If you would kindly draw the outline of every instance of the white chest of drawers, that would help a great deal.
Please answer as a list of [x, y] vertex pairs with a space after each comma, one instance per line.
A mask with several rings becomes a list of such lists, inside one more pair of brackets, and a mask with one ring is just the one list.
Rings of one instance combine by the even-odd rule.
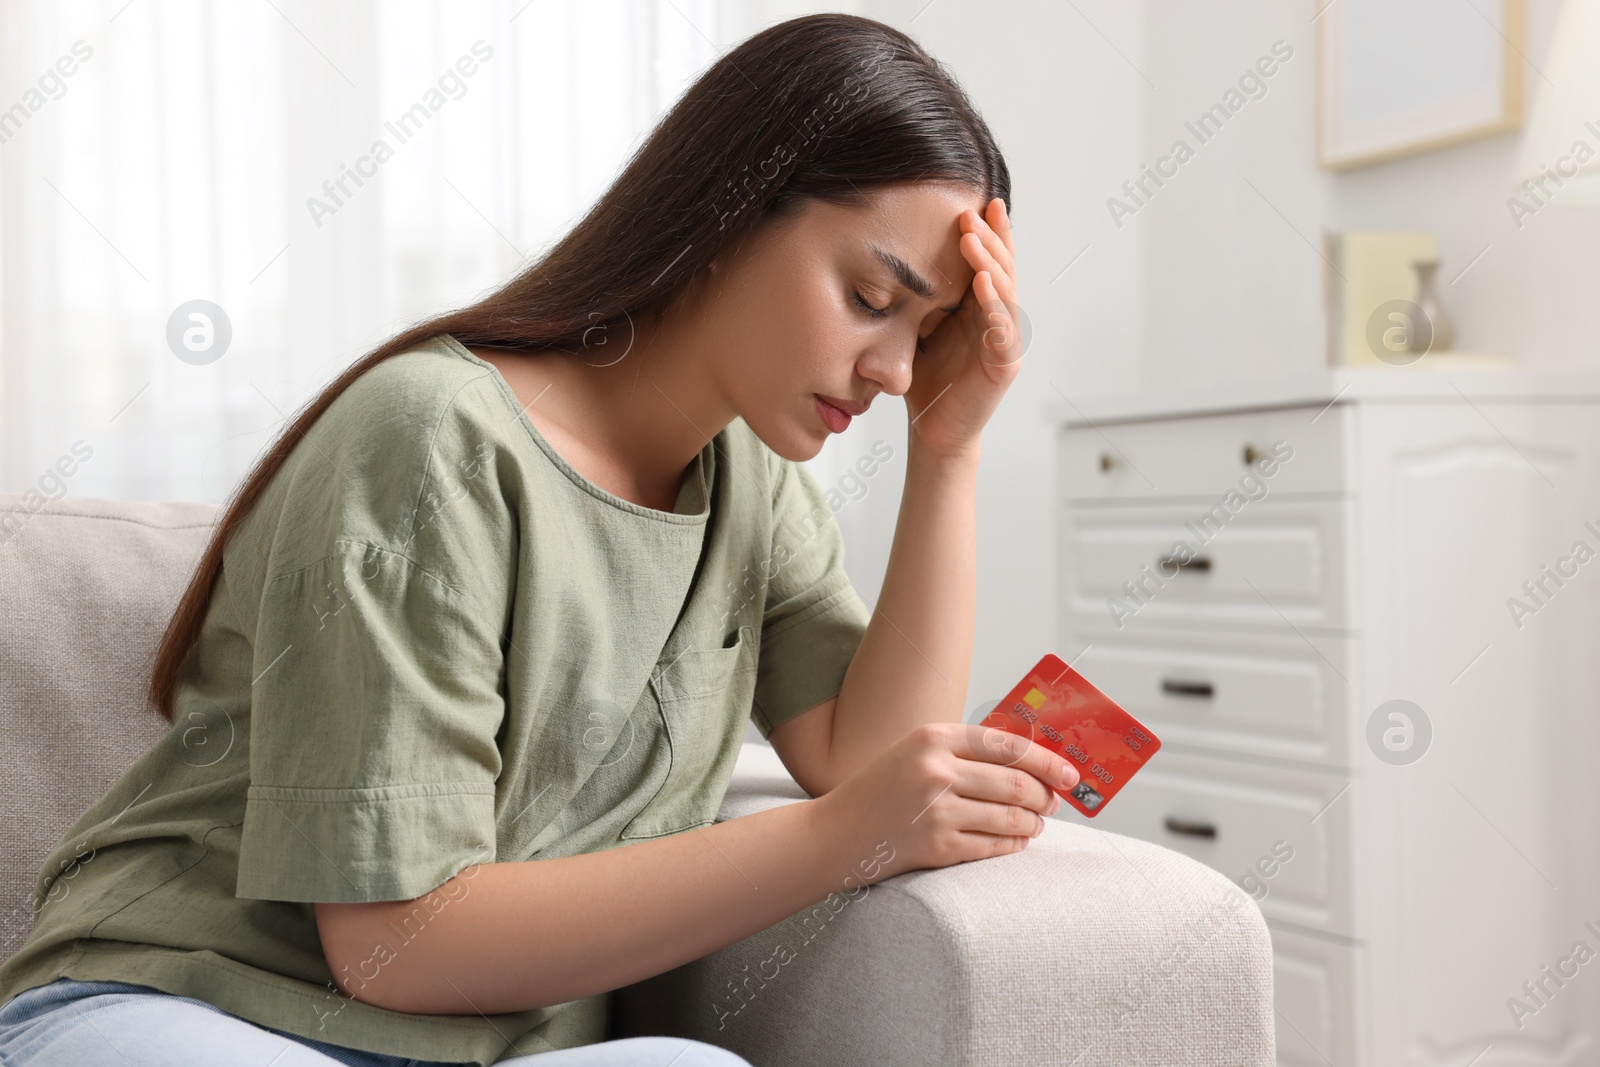
[[[1275, 941], [1279, 1063], [1346, 1067], [1600, 1064], [1600, 452], [1600, 377], [1376, 368], [1189, 393], [1150, 393], [1052, 405], [1058, 432], [1061, 656], [1160, 735], [1164, 748], [1105, 812], [1089, 825], [1169, 845], [1218, 868], [1256, 895]], [[1414, 703], [1427, 719], [1383, 716], [1369, 741], [1373, 713], [1395, 699]]]

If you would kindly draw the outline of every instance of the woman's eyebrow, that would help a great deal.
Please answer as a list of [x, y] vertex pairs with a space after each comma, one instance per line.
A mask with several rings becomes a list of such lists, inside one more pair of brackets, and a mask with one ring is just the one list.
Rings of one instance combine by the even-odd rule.
[[[895, 276], [901, 285], [923, 298], [931, 298], [934, 294], [934, 287], [917, 271], [900, 257], [876, 245], [870, 245], [870, 250]], [[953, 314], [962, 306], [959, 300], [955, 305], [939, 308], [944, 312]]]

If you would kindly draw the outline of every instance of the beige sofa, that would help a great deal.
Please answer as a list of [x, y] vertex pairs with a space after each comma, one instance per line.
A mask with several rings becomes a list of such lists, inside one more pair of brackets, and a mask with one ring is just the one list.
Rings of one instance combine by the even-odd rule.
[[[735, 1050], [759, 1067], [1101, 1065], [1267, 1065], [1275, 1059], [1269, 934], [1253, 901], [1222, 875], [1171, 850], [1053, 819], [1024, 853], [889, 878], [853, 899], [838, 895], [717, 953], [614, 994], [615, 1036], [663, 1032], [697, 1038]], [[0, 959], [12, 955], [28, 934], [35, 880], [47, 853], [82, 812], [169, 726], [151, 709], [142, 714], [141, 686], [159, 634], [204, 544], [216, 508], [208, 504], [59, 499], [30, 514], [23, 497], [0, 495], [0, 749], [5, 815], [0, 827]], [[719, 819], [806, 799], [769, 747], [747, 742]], [[781, 942], [793, 952], [776, 977], [762, 965]]]

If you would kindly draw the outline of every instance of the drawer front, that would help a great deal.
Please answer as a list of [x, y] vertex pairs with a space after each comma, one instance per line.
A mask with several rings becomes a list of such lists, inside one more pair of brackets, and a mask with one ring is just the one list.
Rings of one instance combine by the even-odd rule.
[[1241, 482], [1254, 472], [1269, 493], [1345, 493], [1346, 453], [1350, 408], [1336, 404], [1325, 409], [1322, 405], [1136, 422], [1067, 426], [1060, 431], [1058, 473], [1062, 497], [1067, 500], [1135, 500], [1188, 497], [1220, 499], [1232, 489], [1244, 495], [1261, 491]]
[[1352, 796], [1338, 796], [1350, 781], [1342, 776], [1264, 766], [1162, 750], [1095, 819], [1087, 819], [1067, 805], [1056, 816], [1155, 843], [1180, 851], [1222, 872], [1257, 898], [1266, 918], [1356, 938], [1351, 895], [1350, 835]]
[[1350, 640], [1339, 638], [1124, 629], [1120, 632], [1082, 625], [1069, 618], [1066, 648], [1076, 669], [1121, 706], [1154, 729], [1163, 742], [1218, 751], [1343, 766], [1352, 763], [1345, 713], [1351, 654]]
[[1136, 507], [1067, 507], [1062, 514], [1064, 603], [1072, 614], [1099, 618], [1114, 629], [1157, 623], [1235, 623], [1283, 628], [1308, 626], [1341, 628], [1347, 617], [1343, 594], [1346, 500], [1291, 503], [1265, 502], [1245, 505], [1235, 512], [1184, 505], [1156, 505]]
[[1354, 983], [1360, 947], [1335, 944], [1270, 925], [1273, 944], [1277, 1064], [1281, 1067], [1324, 1067], [1328, 1064], [1356, 1064], [1358, 1044], [1366, 1020], [1357, 1020]]

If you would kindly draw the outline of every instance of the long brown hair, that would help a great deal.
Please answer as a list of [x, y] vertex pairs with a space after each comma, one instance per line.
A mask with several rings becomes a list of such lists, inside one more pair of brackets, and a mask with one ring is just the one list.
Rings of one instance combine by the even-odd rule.
[[231, 495], [158, 646], [146, 696], [169, 723], [179, 676], [199, 636], [226, 544], [301, 437], [350, 383], [381, 361], [447, 332], [465, 345], [517, 351], [594, 351], [625, 323], [656, 314], [685, 292], [712, 258], [769, 219], [792, 215], [807, 198], [859, 206], [869, 188], [916, 181], [956, 182], [1011, 204], [1009, 170], [985, 123], [948, 70], [902, 32], [875, 20], [832, 12], [795, 18], [757, 33], [717, 60], [671, 108], [589, 212], [548, 251], [480, 302], [416, 322], [351, 365], [301, 409]]

